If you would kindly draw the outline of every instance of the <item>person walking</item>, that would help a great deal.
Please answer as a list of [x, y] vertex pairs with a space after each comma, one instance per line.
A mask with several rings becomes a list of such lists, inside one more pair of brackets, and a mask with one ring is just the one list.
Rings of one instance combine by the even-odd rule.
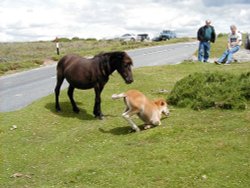
[[230, 28], [231, 32], [228, 36], [227, 49], [217, 61], [215, 61], [216, 64], [220, 64], [224, 62], [225, 62], [225, 65], [230, 65], [230, 64], [233, 60], [233, 54], [237, 52], [239, 50], [242, 43], [242, 35], [238, 30], [237, 32], [237, 27], [235, 25], [231, 25]]
[[197, 33], [197, 38], [200, 42], [199, 41], [198, 57], [198, 61], [206, 63], [207, 62], [210, 55], [210, 42], [214, 43], [216, 38], [216, 35], [215, 30], [213, 26], [211, 26], [211, 22], [210, 20], [206, 20], [205, 23], [205, 25], [200, 28], [199, 29]]
[[60, 46], [59, 43], [59, 39], [56, 37], [54, 41], [52, 41], [56, 43], [56, 49], [57, 55], [60, 55], [60, 48], [59, 50]]

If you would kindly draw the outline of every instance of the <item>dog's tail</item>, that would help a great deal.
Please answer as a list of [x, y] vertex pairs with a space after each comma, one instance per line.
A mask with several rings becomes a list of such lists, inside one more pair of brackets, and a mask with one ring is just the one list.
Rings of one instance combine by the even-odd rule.
[[119, 94], [113, 94], [112, 97], [113, 100], [123, 98], [125, 98], [127, 96], [123, 93]]

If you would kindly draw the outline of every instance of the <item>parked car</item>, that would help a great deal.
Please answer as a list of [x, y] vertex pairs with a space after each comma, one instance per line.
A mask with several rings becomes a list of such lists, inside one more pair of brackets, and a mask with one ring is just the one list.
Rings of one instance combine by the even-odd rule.
[[137, 40], [142, 42], [146, 40], [149, 40], [150, 39], [148, 34], [144, 34], [146, 33], [142, 34], [138, 34], [137, 36]]
[[250, 50], [250, 33], [248, 33], [246, 37], [245, 46], [245, 48]]
[[169, 40], [173, 38], [176, 38], [176, 33], [173, 31], [168, 30], [164, 30], [159, 34], [160, 35], [154, 38], [153, 37], [153, 41], [158, 41]]
[[137, 36], [135, 34], [131, 34], [127, 33], [128, 34], [125, 34], [118, 38], [119, 40], [124, 41], [136, 41], [137, 40]]

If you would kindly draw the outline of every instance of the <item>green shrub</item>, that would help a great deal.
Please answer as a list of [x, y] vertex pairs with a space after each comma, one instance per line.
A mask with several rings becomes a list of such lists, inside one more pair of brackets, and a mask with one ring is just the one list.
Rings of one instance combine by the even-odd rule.
[[217, 37], [220, 38], [228, 35], [229, 34], [223, 33], [219, 33]]
[[89, 38], [85, 39], [85, 41], [97, 41], [97, 39], [95, 38]]
[[81, 39], [78, 37], [74, 37], [70, 40], [73, 41], [79, 41]]
[[61, 57], [62, 56], [56, 55], [55, 57], [55, 55], [50, 58], [54, 61], [59, 61]]
[[68, 42], [72, 41], [68, 38], [64, 37], [65, 38], [58, 38], [58, 42]]
[[240, 82], [242, 95], [248, 100], [250, 100], [250, 72], [244, 74], [243, 75], [242, 73], [239, 79]]
[[224, 72], [216, 72], [214, 73], [196, 73], [188, 76], [184, 78], [176, 83], [173, 89], [168, 97], [168, 102], [173, 105], [180, 107], [190, 107], [196, 110], [211, 108], [212, 107], [226, 109], [247, 109], [247, 102], [250, 98], [250, 72], [238, 76]]
[[35, 59], [31, 62], [38, 65], [42, 65], [44, 62], [44, 61], [39, 59]]

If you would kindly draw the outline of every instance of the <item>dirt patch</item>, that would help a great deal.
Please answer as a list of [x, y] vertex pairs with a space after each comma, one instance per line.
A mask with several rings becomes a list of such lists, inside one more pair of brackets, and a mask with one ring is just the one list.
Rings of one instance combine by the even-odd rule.
[[42, 65], [43, 66], [55, 64], [58, 62], [50, 59], [46, 59], [46, 61], [45, 59]]

